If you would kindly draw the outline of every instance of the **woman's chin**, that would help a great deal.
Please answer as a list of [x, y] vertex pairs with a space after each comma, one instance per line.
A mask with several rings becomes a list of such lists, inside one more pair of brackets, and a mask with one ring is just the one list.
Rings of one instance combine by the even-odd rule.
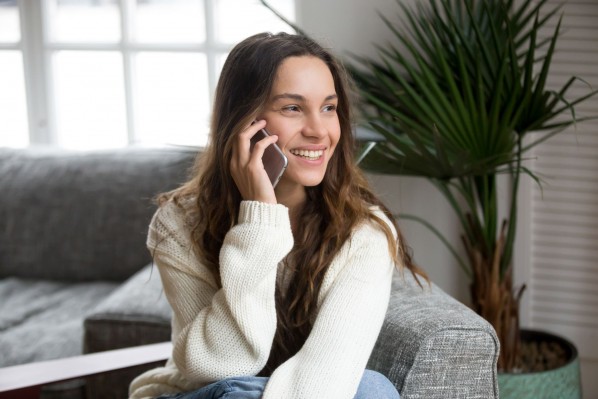
[[299, 185], [305, 187], [313, 187], [319, 185], [323, 181], [324, 175], [323, 173], [302, 173], [298, 175], [291, 175], [283, 176], [279, 184], [280, 188], [293, 186], [294, 185]]

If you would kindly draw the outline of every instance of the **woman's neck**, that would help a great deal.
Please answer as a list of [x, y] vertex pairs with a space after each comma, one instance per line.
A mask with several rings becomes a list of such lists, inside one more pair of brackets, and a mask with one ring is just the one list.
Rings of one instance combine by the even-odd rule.
[[294, 232], [300, 214], [306, 199], [306, 194], [305, 187], [298, 185], [293, 185], [291, 186], [283, 184], [279, 184], [276, 188], [275, 192], [278, 203], [286, 206], [289, 210], [291, 225]]

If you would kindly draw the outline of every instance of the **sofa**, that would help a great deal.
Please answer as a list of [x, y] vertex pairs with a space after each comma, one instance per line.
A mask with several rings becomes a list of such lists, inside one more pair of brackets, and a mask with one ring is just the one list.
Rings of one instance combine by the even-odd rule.
[[[153, 200], [156, 194], [172, 189], [185, 181], [196, 156], [194, 150], [175, 148], [140, 148], [79, 152], [55, 149], [0, 149], [0, 367], [58, 358], [170, 340], [171, 311], [162, 291], [159, 275], [145, 246], [147, 227], [155, 208]], [[499, 345], [495, 332], [488, 323], [433, 284], [421, 289], [409, 274], [396, 273], [386, 319], [367, 367], [389, 376], [400, 392], [402, 398], [498, 398], [496, 367]], [[77, 380], [49, 385], [42, 390], [42, 398], [89, 399], [125, 398], [131, 378], [158, 364], [151, 364]]]

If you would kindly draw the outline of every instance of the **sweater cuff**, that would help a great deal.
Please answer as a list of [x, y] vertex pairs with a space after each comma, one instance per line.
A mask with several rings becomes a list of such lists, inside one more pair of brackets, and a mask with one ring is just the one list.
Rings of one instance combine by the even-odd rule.
[[238, 220], [239, 224], [257, 224], [278, 227], [286, 227], [290, 228], [290, 221], [288, 209], [286, 206], [279, 204], [270, 204], [257, 201], [242, 201], [240, 207]]

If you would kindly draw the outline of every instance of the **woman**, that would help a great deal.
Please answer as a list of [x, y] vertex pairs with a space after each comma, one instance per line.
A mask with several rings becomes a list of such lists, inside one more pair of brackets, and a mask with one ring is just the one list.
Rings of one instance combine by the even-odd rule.
[[[348, 86], [344, 71], [328, 52], [306, 37], [283, 34], [256, 34], [237, 45], [227, 58], [217, 87], [211, 127], [211, 143], [199, 158], [193, 178], [178, 189], [161, 197], [160, 206], [150, 225], [148, 244], [160, 272], [165, 293], [173, 309], [173, 355], [164, 368], [154, 369], [136, 378], [130, 386], [131, 398], [223, 398], [306, 399], [399, 398], [396, 389], [383, 375], [364, 369], [382, 325], [389, 299], [392, 273], [396, 265], [418, 273], [405, 251], [389, 212], [372, 193], [354, 163]], [[261, 159], [266, 147], [276, 143], [288, 158], [288, 166], [276, 188], [271, 184]], [[264, 127], [272, 134], [251, 147], [250, 138]]]

